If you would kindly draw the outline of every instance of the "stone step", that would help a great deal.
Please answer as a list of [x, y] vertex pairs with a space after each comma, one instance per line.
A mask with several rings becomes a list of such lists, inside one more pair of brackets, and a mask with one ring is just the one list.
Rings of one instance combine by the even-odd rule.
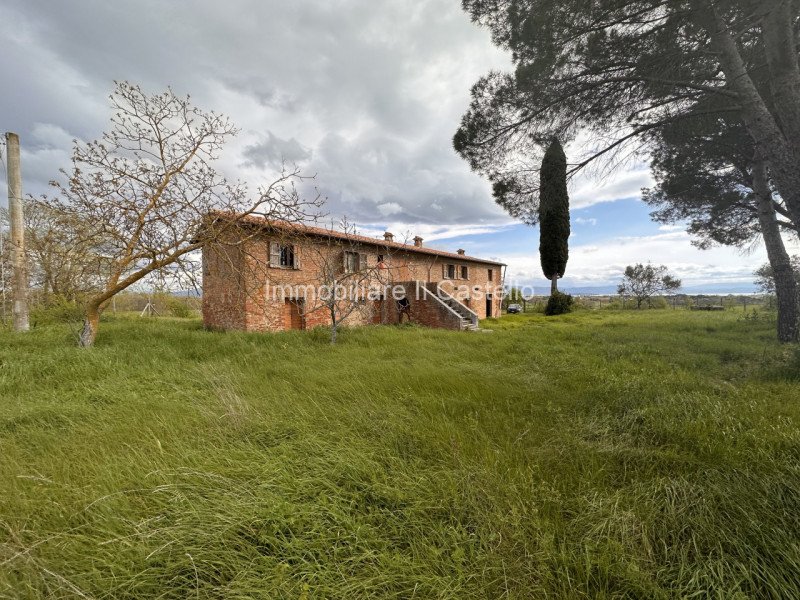
[[459, 302], [455, 300], [449, 300], [445, 300], [448, 305], [465, 318], [470, 318], [471, 316], [470, 312], [464, 305]]
[[441, 301], [456, 313], [461, 318], [461, 324], [460, 328], [463, 330], [469, 330], [476, 331], [479, 329], [478, 324], [473, 322], [475, 316], [470, 309], [454, 297], [447, 295], [437, 295], [440, 301]]
[[462, 318], [460, 328], [461, 330], [470, 331], [478, 331], [480, 327], [476, 324], [472, 323], [472, 320]]

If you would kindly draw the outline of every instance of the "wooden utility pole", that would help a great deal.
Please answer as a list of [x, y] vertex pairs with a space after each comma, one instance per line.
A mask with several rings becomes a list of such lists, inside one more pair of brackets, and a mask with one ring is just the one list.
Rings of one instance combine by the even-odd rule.
[[8, 197], [11, 245], [11, 258], [13, 273], [13, 326], [15, 331], [25, 331], [29, 330], [28, 305], [27, 301], [28, 281], [25, 255], [23, 209], [21, 182], [19, 138], [16, 133], [6, 132], [6, 139]]

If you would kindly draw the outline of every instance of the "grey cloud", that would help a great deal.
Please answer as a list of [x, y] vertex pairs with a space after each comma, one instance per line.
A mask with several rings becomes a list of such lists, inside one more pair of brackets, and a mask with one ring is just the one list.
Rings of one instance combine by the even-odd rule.
[[266, 140], [247, 146], [243, 149], [244, 165], [262, 168], [269, 166], [279, 170], [284, 162], [289, 165], [302, 163], [311, 157], [312, 153], [309, 149], [302, 146], [296, 139], [292, 138], [287, 140], [276, 137], [273, 133], [268, 131]]
[[254, 97], [261, 106], [291, 113], [297, 112], [303, 105], [302, 99], [283, 90], [275, 88], [270, 82], [263, 79], [255, 78], [226, 77], [222, 79], [223, 84], [230, 89], [240, 93]]
[[508, 222], [504, 214], [492, 203], [488, 186], [454, 154], [449, 141], [468, 102], [469, 85], [488, 69], [505, 67], [505, 59], [453, 0], [430, 0], [410, 3], [405, 0], [343, 0], [339, 2], [228, 1], [163, 2], [152, 0], [117, 3], [95, 0], [48, 3], [6, 0], [0, 8], [0, 31], [7, 57], [0, 63], [0, 77], [16, 83], [0, 100], [2, 126], [19, 132], [32, 157], [36, 153], [36, 179], [53, 178], [66, 163], [71, 145], [62, 139], [46, 144], [33, 138], [36, 123], [47, 123], [82, 139], [98, 138], [108, 119], [107, 97], [115, 79], [128, 79], [156, 92], [170, 84], [178, 93], [191, 93], [198, 106], [228, 114], [244, 132], [223, 151], [221, 166], [232, 179], [243, 177], [254, 185], [268, 180], [282, 158], [299, 162], [317, 176], [316, 185], [330, 200], [327, 212], [346, 215], [365, 224], [386, 221], [458, 225]]
[[[415, 145], [377, 133], [368, 133], [350, 140], [334, 134], [326, 136], [320, 144], [312, 164], [318, 175], [319, 188], [329, 198], [329, 209], [362, 223], [381, 223], [390, 217], [393, 222], [457, 225], [506, 222], [507, 218], [487, 196], [484, 182], [476, 177], [460, 177], [461, 163], [455, 155], [446, 151], [434, 152], [428, 146], [444, 144], [439, 138], [423, 140]], [[416, 160], [420, 155], [430, 157], [422, 161]]]

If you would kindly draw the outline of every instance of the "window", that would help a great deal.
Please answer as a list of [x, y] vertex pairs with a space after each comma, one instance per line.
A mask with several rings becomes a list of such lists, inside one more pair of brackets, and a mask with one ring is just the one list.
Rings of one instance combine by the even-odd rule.
[[469, 279], [469, 270], [467, 266], [462, 265], [460, 268], [460, 278], [463, 279]]
[[454, 264], [443, 264], [443, 278], [448, 279], [456, 279], [456, 268]]
[[488, 281], [491, 282], [493, 281], [493, 269], [488, 269]]
[[377, 262], [380, 263], [384, 261], [384, 255], [380, 254], [378, 255], [377, 256]]
[[352, 251], [344, 251], [344, 269], [345, 273], [356, 273], [367, 269], [367, 258], [366, 254]]
[[294, 255], [294, 250], [292, 245], [286, 245], [281, 247], [280, 266], [284, 267], [293, 268], [295, 264]]
[[295, 249], [293, 245], [287, 244], [282, 244], [278, 242], [270, 242], [270, 252], [269, 263], [271, 267], [284, 268], [299, 268], [299, 264], [295, 255]]
[[345, 272], [350, 273], [354, 273], [358, 271], [358, 254], [354, 252], [344, 252], [344, 262]]

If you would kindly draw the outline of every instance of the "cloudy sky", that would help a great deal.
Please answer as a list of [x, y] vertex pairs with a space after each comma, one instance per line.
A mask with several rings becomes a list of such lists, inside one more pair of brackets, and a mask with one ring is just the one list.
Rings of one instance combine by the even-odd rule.
[[[180, 94], [191, 94], [197, 106], [228, 114], [242, 131], [224, 150], [220, 166], [231, 178], [241, 178], [253, 186], [270, 180], [284, 158], [315, 174], [330, 216], [346, 215], [366, 235], [390, 229], [397, 235], [422, 235], [428, 245], [450, 250], [465, 248], [469, 254], [500, 259], [509, 264], [507, 278], [545, 288], [537, 262], [538, 231], [513, 222], [492, 201], [488, 186], [452, 151], [451, 138], [468, 103], [470, 85], [487, 70], [509, 68], [509, 58], [491, 45], [488, 34], [472, 25], [456, 0], [318, 0], [137, 1], [77, 0], [50, 3], [43, 0], [4, 0], [0, 6], [0, 37], [2, 41], [0, 129], [19, 132], [23, 146], [24, 191], [38, 194], [68, 161], [72, 139], [97, 139], [110, 118], [107, 98], [115, 80], [129, 80], [155, 93], [170, 85]], [[626, 263], [650, 261], [669, 265], [690, 286], [749, 289], [753, 269], [766, 260], [760, 245], [744, 254], [733, 249], [695, 250], [681, 228], [663, 227], [649, 221], [647, 207], [637, 200], [640, 188], [649, 184], [648, 170], [639, 167], [598, 181], [580, 179], [571, 186], [573, 232], [566, 289], [614, 285]]]

